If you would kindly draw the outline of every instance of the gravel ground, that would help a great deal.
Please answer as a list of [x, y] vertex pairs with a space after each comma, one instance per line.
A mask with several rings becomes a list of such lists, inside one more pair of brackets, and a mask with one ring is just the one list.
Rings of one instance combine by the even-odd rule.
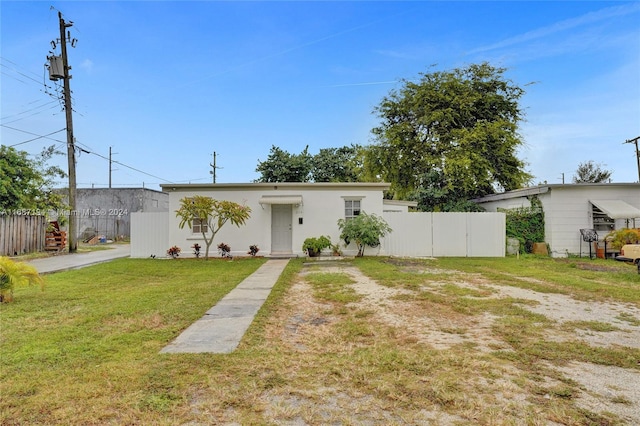
[[[554, 341], [567, 341], [579, 338], [592, 346], [603, 347], [623, 346], [640, 349], [640, 308], [630, 304], [580, 301], [566, 295], [549, 293], [541, 293], [531, 290], [483, 282], [479, 284], [470, 275], [468, 280], [462, 280], [455, 285], [476, 289], [489, 290], [487, 297], [500, 298], [515, 298], [524, 300], [522, 307], [555, 321], [558, 326], [549, 329], [547, 338]], [[353, 288], [364, 297], [358, 304], [360, 308], [375, 310], [377, 319], [392, 326], [400, 328], [417, 339], [439, 349], [443, 349], [465, 342], [471, 342], [480, 350], [491, 350], [504, 345], [490, 331], [496, 318], [488, 314], [480, 317], [476, 316], [471, 320], [458, 318], [439, 318], [435, 315], [418, 315], [401, 301], [392, 298], [409, 290], [382, 286], [364, 275], [355, 267], [347, 265], [328, 265], [322, 268], [322, 272], [347, 273], [355, 282]], [[578, 406], [596, 413], [610, 412], [620, 417], [627, 425], [640, 425], [640, 372], [636, 370], [578, 362], [572, 362], [564, 366], [546, 365], [579, 384], [581, 393], [573, 398]], [[612, 331], [600, 332], [570, 327], [562, 328], [562, 323], [593, 322], [610, 324]], [[430, 269], [420, 273], [448, 273], [449, 271]], [[456, 328], [464, 328], [465, 332], [460, 334], [447, 331]], [[435, 423], [438, 424], [455, 424], [455, 420]], [[425, 418], [436, 414], [426, 413]], [[301, 299], [304, 293], [299, 291]]]

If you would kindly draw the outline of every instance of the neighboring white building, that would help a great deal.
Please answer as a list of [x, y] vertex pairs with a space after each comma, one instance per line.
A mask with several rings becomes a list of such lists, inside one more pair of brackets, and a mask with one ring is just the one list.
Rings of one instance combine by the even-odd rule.
[[505, 256], [505, 215], [501, 213], [426, 213], [408, 212], [417, 205], [413, 202], [382, 199], [385, 191], [391, 186], [386, 183], [240, 183], [236, 184], [164, 184], [161, 189], [169, 196], [168, 213], [136, 213], [132, 214], [131, 239], [131, 257], [164, 257], [168, 248], [175, 245], [181, 248], [183, 257], [193, 256], [193, 244], [199, 244], [204, 250], [205, 244], [199, 229], [179, 228], [180, 221], [175, 212], [179, 209], [181, 199], [197, 195], [230, 201], [251, 207], [251, 218], [241, 228], [227, 222], [215, 237], [209, 256], [218, 256], [217, 245], [222, 242], [230, 246], [234, 256], [246, 256], [251, 245], [258, 245], [261, 256], [305, 256], [301, 246], [307, 237], [329, 236], [334, 245], [340, 243], [343, 255], [355, 255], [358, 249], [353, 243], [345, 248], [339, 236], [338, 220], [356, 216], [363, 212], [383, 217], [394, 231], [383, 239], [378, 247], [365, 249], [365, 255], [393, 255], [419, 257], [444, 256]]
[[545, 216], [545, 238], [550, 247], [552, 256], [561, 257], [571, 254], [589, 254], [589, 245], [581, 241], [580, 229], [595, 229], [601, 241], [610, 231], [616, 229], [640, 226], [640, 183], [603, 183], [587, 184], [548, 184], [485, 196], [474, 201], [491, 212], [500, 208], [507, 209], [522, 207], [530, 207], [530, 199], [535, 196], [541, 201]]

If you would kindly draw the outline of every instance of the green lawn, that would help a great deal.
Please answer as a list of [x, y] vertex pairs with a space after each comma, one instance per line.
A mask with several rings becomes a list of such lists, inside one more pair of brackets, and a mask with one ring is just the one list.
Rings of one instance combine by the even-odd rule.
[[[575, 407], [568, 395], [577, 391], [575, 382], [545, 388], [539, 361], [562, 362], [571, 359], [639, 369], [640, 350], [620, 348], [608, 351], [577, 344], [563, 345], [538, 339], [543, 329], [555, 326], [540, 315], [530, 315], [516, 304], [479, 300], [484, 290], [461, 289], [454, 284], [463, 273], [486, 281], [572, 295], [580, 299], [628, 302], [640, 306], [640, 276], [633, 267], [610, 261], [558, 260], [531, 257], [518, 259], [441, 259], [436, 262], [441, 274], [415, 274], [406, 268], [433, 267], [433, 261], [417, 260], [403, 262], [384, 258], [364, 258], [353, 261], [363, 272], [385, 286], [406, 289], [403, 302], [469, 319], [484, 312], [501, 317], [492, 332], [509, 344], [511, 349], [479, 354], [465, 344], [442, 352], [408, 338], [395, 329], [377, 324], [371, 311], [353, 307], [360, 299], [350, 288], [352, 280], [339, 274], [312, 273], [306, 281], [311, 289], [307, 298], [318, 303], [319, 317], [306, 322], [291, 313], [300, 307], [291, 301], [289, 291], [305, 266], [303, 259], [291, 260], [237, 351], [231, 354], [159, 354], [161, 349], [266, 260], [259, 258], [225, 260], [213, 259], [145, 260], [123, 259], [82, 269], [46, 275], [46, 288], [16, 288], [14, 302], [0, 306], [0, 425], [81, 424], [213, 424], [234, 421], [244, 424], [272, 424], [303, 419], [309, 424], [328, 423], [349, 424], [349, 408], [341, 397], [381, 413], [377, 424], [410, 424], [422, 407], [435, 407], [447, 413], [459, 413], [472, 424], [543, 424], [551, 419], [562, 424], [616, 425], [615, 417], [596, 415]], [[493, 401], [492, 387], [507, 364], [520, 370], [512, 384], [530, 393], [530, 409], [500, 408], [502, 401]], [[438, 294], [429, 294], [424, 288], [436, 280], [447, 283]], [[579, 326], [607, 332], [606, 324], [592, 323]], [[301, 337], [294, 347], [282, 335], [286, 333]], [[328, 392], [337, 400], [328, 404]], [[454, 327], [449, 332], [465, 332]], [[318, 410], [321, 401], [327, 409]], [[542, 397], [550, 393], [552, 401]]]

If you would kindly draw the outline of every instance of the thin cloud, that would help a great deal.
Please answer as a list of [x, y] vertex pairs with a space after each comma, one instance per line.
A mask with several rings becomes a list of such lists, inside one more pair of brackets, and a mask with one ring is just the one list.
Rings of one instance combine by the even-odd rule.
[[483, 46], [470, 51], [469, 54], [481, 53], [504, 48], [539, 39], [585, 25], [605, 20], [619, 16], [623, 16], [637, 13], [640, 9], [640, 3], [631, 5], [619, 6], [602, 9], [596, 12], [591, 12], [578, 17], [558, 22], [552, 25], [544, 27], [513, 37], [501, 41], [487, 46]]

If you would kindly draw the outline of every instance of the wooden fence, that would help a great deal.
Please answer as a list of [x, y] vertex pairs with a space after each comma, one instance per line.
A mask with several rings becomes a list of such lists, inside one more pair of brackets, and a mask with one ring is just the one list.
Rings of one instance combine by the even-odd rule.
[[34, 252], [43, 251], [45, 244], [45, 234], [47, 226], [47, 221], [45, 216], [13, 215], [0, 215], [0, 255], [5, 256], [12, 256]]

